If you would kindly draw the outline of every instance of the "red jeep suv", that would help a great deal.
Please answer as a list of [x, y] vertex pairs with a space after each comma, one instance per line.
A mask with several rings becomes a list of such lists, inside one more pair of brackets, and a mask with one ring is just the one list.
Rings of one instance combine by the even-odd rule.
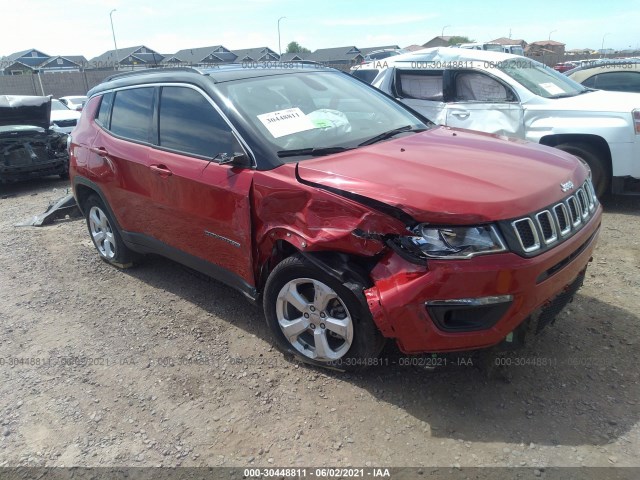
[[573, 156], [555, 149], [497, 136], [437, 126], [383, 93], [339, 71], [315, 67], [285, 68], [243, 68], [236, 64], [213, 69], [162, 69], [116, 74], [92, 89], [70, 144], [70, 171], [74, 192], [99, 256], [118, 267], [128, 266], [145, 253], [160, 254], [233, 286], [255, 301], [262, 301], [266, 319], [278, 348], [316, 365], [347, 369], [376, 364], [385, 339], [393, 339], [404, 353], [447, 352], [517, 344], [552, 321], [581, 285], [596, 242], [602, 215], [587, 168]]

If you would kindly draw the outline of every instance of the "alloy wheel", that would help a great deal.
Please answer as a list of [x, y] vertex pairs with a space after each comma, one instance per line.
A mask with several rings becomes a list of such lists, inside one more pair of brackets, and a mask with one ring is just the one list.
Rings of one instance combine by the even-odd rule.
[[299, 278], [287, 282], [278, 293], [276, 304], [276, 314], [278, 323], [282, 332], [291, 345], [304, 356], [317, 361], [334, 361], [344, 356], [351, 346], [353, 339], [353, 323], [352, 318], [346, 306], [335, 291], [324, 283], [318, 280], [309, 278]]

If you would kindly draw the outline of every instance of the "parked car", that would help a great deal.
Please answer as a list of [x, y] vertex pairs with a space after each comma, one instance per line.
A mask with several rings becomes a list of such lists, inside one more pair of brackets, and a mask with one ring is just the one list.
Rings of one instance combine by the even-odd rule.
[[515, 45], [501, 45], [502, 47], [502, 51], [503, 53], [507, 53], [515, 55], [524, 56], [524, 50], [522, 46], [518, 44], [513, 44]]
[[56, 174], [64, 178], [68, 175], [68, 155], [66, 145], [67, 135], [52, 130], [49, 125], [51, 98], [44, 96], [20, 96], [0, 95], [0, 184], [15, 181]]
[[625, 60], [627, 61], [616, 61], [600, 62], [584, 65], [575, 69], [565, 72], [568, 77], [586, 87], [602, 90], [640, 93], [640, 61]]
[[[533, 60], [503, 53], [445, 47], [418, 51], [398, 56], [371, 67], [377, 71], [373, 85], [400, 100], [438, 124], [471, 129], [524, 139], [561, 149], [578, 157], [590, 167], [598, 194], [602, 195], [609, 189], [614, 193], [623, 193], [633, 185], [631, 178], [640, 179], [640, 95], [633, 93], [594, 91]], [[369, 65], [363, 65], [361, 69], [366, 70]]]
[[456, 45], [457, 48], [477, 50], [503, 52], [503, 47], [501, 44], [493, 43], [460, 43]]
[[364, 58], [365, 62], [371, 61], [380, 60], [405, 53], [407, 51], [403, 49], [381, 49], [379, 50], [375, 50], [367, 54]]
[[70, 133], [75, 127], [81, 115], [80, 112], [70, 109], [57, 99], [53, 99], [51, 102], [51, 119], [50, 117], [51, 126], [54, 130], [63, 133]]
[[557, 64], [553, 66], [553, 69], [561, 73], [563, 73], [573, 69], [579, 66], [579, 62], [569, 61], [567, 62], [562, 62]]
[[348, 369], [381, 364], [378, 357], [385, 339], [393, 339], [405, 353], [458, 351], [501, 345], [510, 349], [552, 321], [582, 283], [599, 231], [602, 214], [585, 166], [570, 155], [551, 148], [481, 133], [437, 126], [372, 87], [330, 68], [250, 69], [232, 65], [198, 71], [164, 69], [116, 74], [93, 89], [70, 143], [72, 187], [100, 258], [119, 267], [132, 265], [140, 254], [160, 254], [225, 282], [261, 304], [277, 347], [312, 364]]
[[59, 101], [67, 107], [72, 110], [81, 111], [87, 99], [87, 96], [65, 96], [59, 98]]
[[380, 66], [387, 66], [384, 59], [380, 61], [369, 62], [351, 67], [349, 74], [369, 84], [373, 82], [380, 71]]

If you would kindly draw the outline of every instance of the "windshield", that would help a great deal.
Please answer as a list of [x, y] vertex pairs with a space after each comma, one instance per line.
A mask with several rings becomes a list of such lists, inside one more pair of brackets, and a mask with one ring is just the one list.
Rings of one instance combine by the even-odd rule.
[[239, 112], [272, 147], [278, 153], [289, 150], [315, 149], [314, 155], [324, 149], [356, 148], [359, 144], [385, 133], [403, 127], [397, 134], [428, 127], [421, 120], [387, 97], [344, 74], [332, 72], [303, 72], [290, 74], [244, 79], [217, 85]]
[[53, 99], [51, 102], [51, 109], [52, 111], [57, 110], [68, 110], [70, 109], [61, 102], [59, 100]]
[[502, 45], [498, 44], [484, 44], [484, 50], [491, 51], [496, 51], [501, 52], [504, 50], [503, 49]]
[[369, 84], [371, 84], [377, 76], [380, 70], [374, 69], [359, 69], [351, 72], [353, 76], [362, 80]]
[[535, 94], [545, 98], [560, 98], [574, 96], [582, 93], [588, 90], [586, 88], [551, 68], [532, 60], [513, 59], [499, 62], [496, 63], [496, 67]]

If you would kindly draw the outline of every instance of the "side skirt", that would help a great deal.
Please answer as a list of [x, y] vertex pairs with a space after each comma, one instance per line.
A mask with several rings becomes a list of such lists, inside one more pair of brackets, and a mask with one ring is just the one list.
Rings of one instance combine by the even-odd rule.
[[122, 238], [127, 247], [136, 252], [143, 254], [156, 254], [167, 258], [190, 268], [225, 284], [241, 292], [252, 302], [258, 304], [260, 296], [255, 287], [246, 282], [243, 278], [228, 270], [196, 256], [192, 255], [170, 246], [154, 238], [143, 234], [124, 231], [121, 231]]

